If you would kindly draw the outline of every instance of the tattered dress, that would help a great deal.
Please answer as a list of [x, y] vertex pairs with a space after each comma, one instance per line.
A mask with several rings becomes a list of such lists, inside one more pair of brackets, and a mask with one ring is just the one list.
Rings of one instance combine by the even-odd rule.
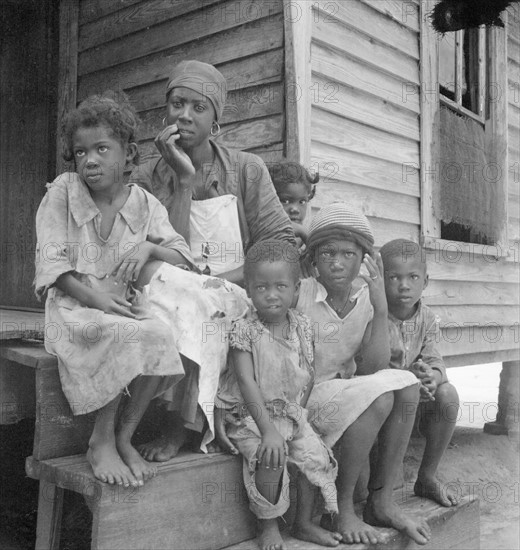
[[356, 280], [353, 284], [353, 294], [350, 300], [355, 303], [354, 308], [342, 320], [326, 301], [327, 292], [324, 286], [313, 277], [302, 280], [296, 308], [312, 319], [315, 338], [315, 384], [308, 401], [309, 419], [328, 446], [333, 446], [352, 423], [382, 394], [417, 384], [417, 379], [411, 372], [387, 368], [371, 375], [355, 376], [356, 368], [355, 356], [360, 351], [364, 335], [373, 317], [373, 308], [370, 302], [368, 286]]

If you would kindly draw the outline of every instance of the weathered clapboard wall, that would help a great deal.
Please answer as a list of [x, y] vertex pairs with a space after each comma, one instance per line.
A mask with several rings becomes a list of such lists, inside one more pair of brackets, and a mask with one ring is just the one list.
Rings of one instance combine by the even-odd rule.
[[[306, 36], [311, 48], [308, 63], [303, 62], [300, 69], [310, 108], [299, 108], [304, 142], [300, 147], [301, 158], [320, 170], [321, 177], [313, 207], [318, 207], [337, 199], [347, 200], [366, 213], [374, 227], [377, 247], [397, 237], [417, 239], [431, 235], [428, 256], [430, 283], [425, 293], [426, 300], [442, 318], [443, 332], [439, 344], [450, 366], [514, 359], [518, 357], [518, 181], [509, 180], [510, 244], [516, 243], [516, 258], [502, 247], [499, 257], [495, 258], [495, 249], [442, 241], [439, 233], [428, 233], [423, 220], [431, 215], [421, 170], [439, 158], [425, 156], [432, 150], [433, 118], [424, 117], [423, 103], [434, 101], [438, 78], [435, 74], [434, 85], [424, 81], [425, 66], [437, 66], [432, 61], [436, 55], [435, 37], [427, 44], [421, 35], [421, 20], [433, 6], [434, 2], [400, 2], [388, 0], [355, 0], [332, 2], [318, 0], [306, 7], [306, 2], [299, 2], [304, 17], [293, 26]], [[510, 155], [512, 148], [518, 156], [518, 121], [518, 102], [510, 111], [508, 140]], [[509, 71], [518, 95], [517, 55], [510, 49]], [[509, 26], [509, 45], [517, 43], [518, 30]], [[305, 125], [306, 113], [311, 121]]]
[[[277, 0], [264, 3], [253, 0], [80, 0], [73, 16], [77, 17], [77, 53], [68, 53], [69, 65], [76, 65], [77, 78], [74, 78], [74, 66], [69, 70], [71, 86], [76, 86], [76, 96], [72, 100], [79, 101], [93, 93], [99, 93], [107, 89], [124, 90], [131, 98], [141, 118], [140, 148], [143, 159], [156, 152], [153, 140], [161, 127], [165, 111], [165, 88], [172, 66], [185, 59], [198, 59], [215, 65], [226, 76], [229, 91], [227, 106], [221, 122], [222, 132], [217, 141], [230, 146], [259, 153], [265, 160], [282, 157], [284, 133], [284, 56], [282, 0]], [[77, 0], [61, 4], [70, 15], [71, 7]]]
[[520, 4], [515, 3], [508, 10], [508, 23], [507, 44], [508, 84], [507, 89], [508, 107], [508, 163], [509, 167], [508, 178], [509, 207], [508, 212], [509, 219], [508, 228], [508, 235], [510, 246], [518, 251], [518, 244], [520, 240]]

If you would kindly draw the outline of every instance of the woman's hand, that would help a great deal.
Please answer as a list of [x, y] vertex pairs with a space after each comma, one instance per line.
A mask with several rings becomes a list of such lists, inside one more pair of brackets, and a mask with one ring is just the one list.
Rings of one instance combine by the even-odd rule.
[[377, 253], [375, 259], [366, 253], [363, 260], [363, 264], [368, 272], [368, 276], [360, 272], [360, 276], [367, 282], [369, 289], [370, 300], [374, 308], [374, 312], [383, 313], [387, 314], [388, 309], [385, 291], [384, 280], [384, 270], [381, 255]]
[[135, 315], [129, 310], [132, 304], [122, 297], [114, 293], [109, 293], [106, 292], [102, 293], [97, 293], [92, 296], [90, 300], [89, 307], [97, 309], [109, 314], [115, 314], [131, 318], [135, 318]]
[[288, 450], [287, 443], [273, 425], [269, 430], [265, 431], [262, 436], [262, 440], [257, 452], [257, 457], [258, 461], [264, 468], [268, 469], [271, 467], [275, 470], [284, 466]]
[[116, 282], [126, 284], [129, 282], [135, 282], [138, 278], [142, 268], [153, 256], [154, 244], [147, 241], [143, 241], [124, 254], [116, 265], [112, 273]]
[[177, 125], [173, 124], [167, 126], [158, 134], [155, 140], [155, 144], [161, 155], [169, 166], [174, 170], [179, 177], [181, 185], [185, 185], [190, 182], [191, 177], [195, 175], [196, 170], [190, 158], [182, 148], [176, 143], [180, 138]]

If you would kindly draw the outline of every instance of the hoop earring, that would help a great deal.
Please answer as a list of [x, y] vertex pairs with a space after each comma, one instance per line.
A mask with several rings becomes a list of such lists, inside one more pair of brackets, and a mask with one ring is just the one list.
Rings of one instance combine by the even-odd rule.
[[[219, 134], [221, 130], [220, 126], [217, 121], [212, 122], [212, 126], [210, 132], [211, 136], [215, 137]], [[215, 131], [215, 127], [216, 125], [216, 129]]]
[[166, 126], [166, 117], [167, 116], [163, 117], [162, 122], [163, 126]]

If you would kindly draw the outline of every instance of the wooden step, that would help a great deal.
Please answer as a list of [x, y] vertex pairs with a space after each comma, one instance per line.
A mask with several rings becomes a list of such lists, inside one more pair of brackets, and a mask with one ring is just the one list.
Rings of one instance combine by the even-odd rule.
[[[384, 542], [375, 545], [357, 544], [337, 546], [341, 549], [356, 550], [415, 550], [419, 548], [426, 550], [478, 550], [480, 546], [480, 527], [479, 504], [478, 498], [467, 496], [463, 498], [457, 507], [446, 508], [439, 505], [430, 500], [414, 496], [410, 496], [400, 503], [403, 510], [407, 513], [416, 517], [422, 516], [426, 518], [432, 531], [432, 538], [427, 545], [421, 546], [415, 543], [408, 537], [391, 528], [378, 528], [384, 538]], [[288, 550], [326, 550], [326, 547], [296, 539], [284, 531], [282, 534]], [[224, 550], [259, 550], [255, 538], [228, 547]], [[361, 513], [361, 504], [357, 512]]]
[[63, 499], [63, 490], [70, 490], [83, 495], [93, 514], [92, 533], [92, 549], [149, 549], [216, 550], [252, 538], [254, 534], [254, 518], [249, 511], [247, 497], [243, 487], [241, 458], [221, 453], [207, 454], [184, 453], [167, 462], [159, 464], [157, 477], [145, 483], [144, 487], [127, 489], [99, 482], [94, 477], [90, 466], [83, 455], [39, 461], [30, 456], [25, 463], [28, 477], [40, 480], [40, 494], [38, 520], [39, 547], [50, 546], [49, 540], [53, 540], [56, 548], [56, 528], [59, 536], [60, 504]]

